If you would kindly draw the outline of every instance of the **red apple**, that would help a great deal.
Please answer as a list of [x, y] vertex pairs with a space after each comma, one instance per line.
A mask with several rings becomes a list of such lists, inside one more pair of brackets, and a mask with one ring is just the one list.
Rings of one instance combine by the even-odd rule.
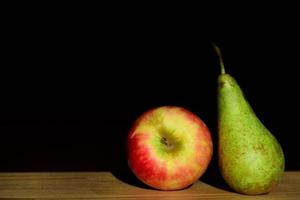
[[176, 190], [185, 188], [197, 181], [207, 168], [212, 156], [213, 147], [210, 133], [204, 122], [193, 113], [181, 107], [169, 106], [163, 106], [147, 111], [138, 118], [129, 132], [127, 144], [128, 162], [130, 167], [136, 176], [144, 183], [154, 188], [162, 190]]

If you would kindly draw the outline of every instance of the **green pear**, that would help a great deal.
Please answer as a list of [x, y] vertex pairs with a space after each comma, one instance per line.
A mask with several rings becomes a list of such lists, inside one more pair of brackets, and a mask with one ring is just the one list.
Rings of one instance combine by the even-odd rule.
[[241, 89], [236, 81], [233, 77], [226, 73], [222, 59], [221, 53], [218, 47], [214, 46], [220, 60], [221, 69], [221, 73], [218, 78], [218, 160], [221, 173], [224, 179], [232, 189], [239, 193], [252, 195], [257, 194], [262, 194], [270, 192], [278, 183], [284, 171], [285, 160], [281, 146], [276, 139], [268, 130], [257, 117], [244, 95]]

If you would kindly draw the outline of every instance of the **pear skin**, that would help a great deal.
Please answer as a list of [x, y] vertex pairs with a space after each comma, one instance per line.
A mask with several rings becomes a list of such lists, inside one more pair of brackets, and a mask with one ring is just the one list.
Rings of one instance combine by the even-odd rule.
[[218, 47], [214, 47], [219, 55], [221, 66], [221, 74], [218, 78], [218, 160], [221, 173], [224, 179], [232, 189], [239, 193], [252, 195], [259, 194], [264, 194], [270, 192], [279, 182], [284, 171], [285, 161], [283, 152], [281, 147], [276, 139], [268, 130], [257, 117], [244, 95], [240, 87], [234, 78], [225, 72], [223, 62]]

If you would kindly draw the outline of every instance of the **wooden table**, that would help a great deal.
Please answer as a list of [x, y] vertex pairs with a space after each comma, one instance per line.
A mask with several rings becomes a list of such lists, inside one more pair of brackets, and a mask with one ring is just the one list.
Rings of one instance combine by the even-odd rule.
[[159, 191], [139, 186], [120, 179], [116, 176], [109, 172], [24, 172], [20, 173], [0, 173], [0, 199], [56, 199], [84, 199], [88, 200], [99, 199], [139, 199], [143, 200], [158, 199], [217, 199], [227, 200], [232, 199], [295, 199], [300, 200], [300, 172], [285, 172], [283, 179], [277, 188], [270, 193], [265, 195], [251, 196], [242, 195], [199, 181], [190, 187], [186, 189], [178, 191]]

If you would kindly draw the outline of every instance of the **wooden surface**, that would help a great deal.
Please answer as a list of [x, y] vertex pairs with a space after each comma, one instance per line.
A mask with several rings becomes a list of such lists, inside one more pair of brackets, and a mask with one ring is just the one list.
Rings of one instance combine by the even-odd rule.
[[136, 185], [125, 180], [121, 181], [109, 172], [49, 172], [29, 173], [24, 172], [20, 173], [0, 173], [0, 199], [16, 199], [20, 198], [25, 199], [83, 199], [91, 200], [94, 199], [139, 199], [143, 200], [158, 199], [222, 199], [222, 200], [237, 199], [300, 199], [300, 172], [286, 172], [280, 184], [270, 194], [255, 196], [250, 196], [242, 195], [199, 181], [192, 186], [186, 189], [178, 191], [158, 191]]

